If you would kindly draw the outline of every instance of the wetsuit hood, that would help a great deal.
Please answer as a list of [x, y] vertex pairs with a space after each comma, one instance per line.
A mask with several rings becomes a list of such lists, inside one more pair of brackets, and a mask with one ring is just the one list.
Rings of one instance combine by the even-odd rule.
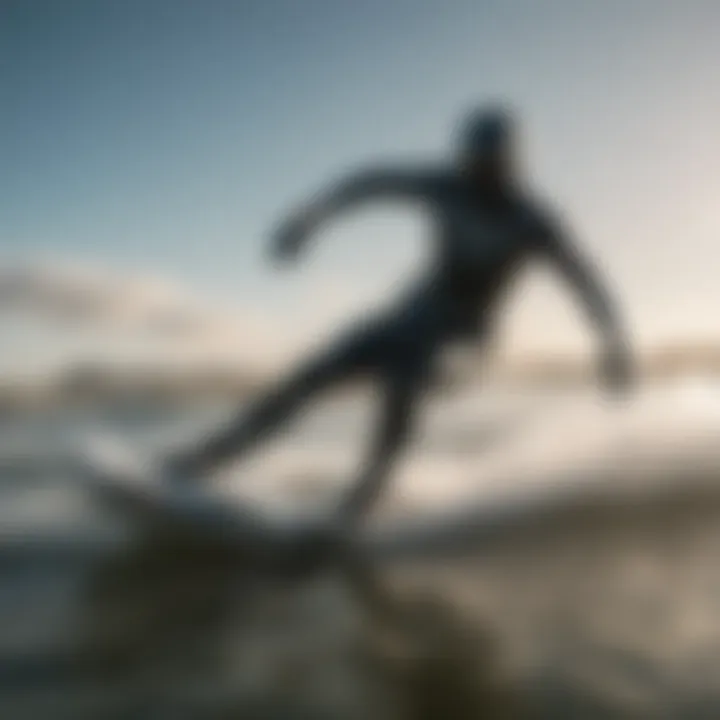
[[457, 159], [463, 175], [484, 194], [502, 193], [505, 187], [514, 183], [514, 122], [509, 111], [501, 107], [484, 107], [473, 111], [466, 116], [461, 126], [457, 143]]

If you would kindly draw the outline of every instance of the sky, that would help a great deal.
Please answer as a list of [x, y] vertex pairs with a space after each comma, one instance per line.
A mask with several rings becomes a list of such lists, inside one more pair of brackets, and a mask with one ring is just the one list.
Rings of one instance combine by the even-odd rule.
[[[97, 266], [123, 273], [171, 280], [190, 292], [293, 338], [326, 331], [353, 314], [389, 300], [398, 283], [410, 281], [429, 249], [427, 220], [413, 208], [379, 206], [338, 220], [318, 237], [300, 267], [279, 273], [266, 261], [268, 233], [287, 210], [347, 171], [384, 158], [412, 161], [439, 158], [451, 151], [453, 125], [469, 107], [497, 98], [508, 99], [522, 117], [525, 171], [538, 192], [566, 214], [578, 238], [598, 260], [625, 306], [632, 332], [646, 340], [720, 336], [716, 310], [720, 305], [716, 207], [720, 184], [720, 92], [717, 38], [720, 4], [705, 0], [336, 0], [0, 0], [0, 259], [4, 264], [33, 263]], [[509, 342], [542, 347], [587, 342], [581, 320], [550, 276], [537, 275], [518, 291], [508, 329]]]

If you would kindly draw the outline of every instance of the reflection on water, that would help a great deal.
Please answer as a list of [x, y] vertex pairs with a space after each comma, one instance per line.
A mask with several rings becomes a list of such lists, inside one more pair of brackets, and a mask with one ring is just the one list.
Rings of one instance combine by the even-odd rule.
[[[327, 576], [307, 584], [285, 585], [249, 574], [235, 551], [129, 535], [122, 525], [95, 512], [74, 480], [68, 453], [82, 432], [103, 425], [119, 428], [147, 444], [163, 443], [221, 418], [227, 408], [198, 408], [182, 414], [144, 408], [57, 413], [6, 420], [0, 452], [0, 717], [38, 720], [64, 718], [480, 718], [717, 718], [720, 714], [720, 493], [716, 486], [716, 435], [720, 422], [711, 394], [695, 387], [689, 392], [651, 393], [638, 406], [619, 413], [580, 402], [546, 407], [541, 400], [479, 404], [473, 399], [434, 411], [398, 479], [396, 491], [385, 512], [425, 512], [468, 495], [523, 492], [574, 468], [600, 468], [606, 476], [610, 500], [536, 523], [528, 522], [456, 561], [382, 567], [383, 580], [392, 591], [391, 618], [360, 602], [343, 577]], [[292, 440], [288, 437], [234, 476], [248, 491], [275, 503], [295, 471], [341, 478], [363, 447], [353, 436], [372, 408], [345, 403], [308, 418]], [[622, 486], [665, 485], [674, 490], [643, 499], [621, 493]], [[338, 482], [327, 479], [318, 492], [332, 493]]]

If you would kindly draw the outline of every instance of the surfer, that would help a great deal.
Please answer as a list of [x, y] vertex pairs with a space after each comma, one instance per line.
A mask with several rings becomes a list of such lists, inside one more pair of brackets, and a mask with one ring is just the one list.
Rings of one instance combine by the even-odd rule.
[[199, 479], [231, 457], [238, 457], [255, 448], [290, 419], [311, 397], [335, 384], [364, 373], [379, 381], [383, 390], [382, 414], [367, 460], [340, 506], [341, 524], [366, 516], [380, 495], [396, 459], [412, 434], [418, 400], [432, 375], [439, 352], [451, 342], [487, 338], [494, 329], [502, 297], [525, 261], [548, 260], [565, 277], [594, 322], [603, 341], [600, 374], [609, 390], [620, 392], [628, 388], [631, 364], [627, 338], [615, 306], [593, 266], [568, 235], [559, 218], [522, 186], [516, 164], [517, 129], [513, 115], [504, 108], [487, 106], [471, 112], [460, 131], [456, 159], [445, 166], [371, 169], [349, 176], [301, 208], [280, 226], [271, 248], [275, 259], [285, 264], [297, 259], [311, 237], [333, 216], [367, 201], [384, 199], [418, 201], [431, 211], [436, 226], [434, 254], [428, 269], [390, 309], [357, 324], [303, 364], [219, 432], [169, 456], [166, 467], [172, 477]]

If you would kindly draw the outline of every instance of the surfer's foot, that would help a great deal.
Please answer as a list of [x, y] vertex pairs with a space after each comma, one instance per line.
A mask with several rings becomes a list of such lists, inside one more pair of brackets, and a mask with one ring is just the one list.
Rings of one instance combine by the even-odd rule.
[[197, 457], [187, 453], [175, 453], [167, 456], [162, 460], [160, 465], [161, 475], [168, 484], [178, 487], [196, 487], [202, 484], [202, 478], [206, 470]]
[[345, 533], [333, 523], [326, 523], [305, 529], [293, 539], [283, 559], [283, 568], [287, 577], [299, 579], [327, 570], [335, 564], [341, 562], [345, 552], [349, 547]]

